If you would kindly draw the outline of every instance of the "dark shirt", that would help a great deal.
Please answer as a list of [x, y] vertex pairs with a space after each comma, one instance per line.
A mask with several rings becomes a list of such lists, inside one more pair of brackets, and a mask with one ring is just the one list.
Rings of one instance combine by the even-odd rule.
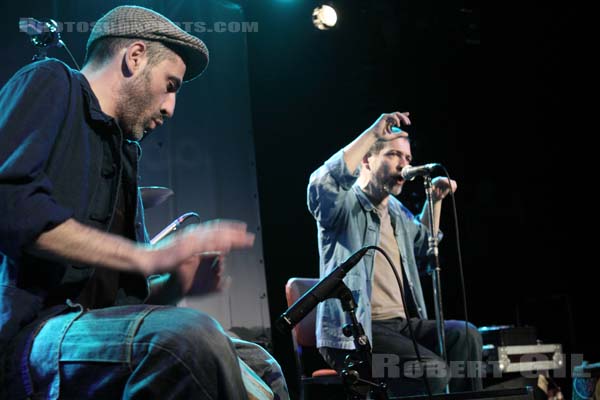
[[115, 222], [118, 193], [123, 195], [124, 215], [120, 234], [139, 241], [147, 241], [140, 196], [137, 187], [137, 163], [141, 153], [137, 142], [126, 140], [116, 121], [101, 111], [99, 103], [85, 77], [59, 61], [50, 59], [27, 65], [17, 72], [0, 91], [0, 347], [26, 323], [34, 319], [44, 308], [63, 303], [68, 299], [86, 301], [85, 307], [140, 303], [147, 297], [147, 280], [138, 274], [118, 274], [117, 291], [113, 274], [108, 283], [113, 289], [108, 291], [94, 290], [91, 296], [82, 291], [90, 287], [89, 280], [95, 269], [86, 265], [69, 265], [35, 257], [26, 250], [40, 234], [72, 218], [83, 224], [108, 232]]
[[[120, 284], [120, 272], [115, 270], [100, 268], [96, 269], [79, 296], [77, 302], [83, 305], [87, 308], [103, 308], [113, 305], [117, 297]], [[135, 238], [131, 229], [133, 225], [132, 205], [134, 200], [130, 192], [125, 189], [128, 185], [128, 174], [124, 173], [121, 178], [123, 183], [118, 191], [114, 214], [108, 232], [118, 235], [130, 238]]]

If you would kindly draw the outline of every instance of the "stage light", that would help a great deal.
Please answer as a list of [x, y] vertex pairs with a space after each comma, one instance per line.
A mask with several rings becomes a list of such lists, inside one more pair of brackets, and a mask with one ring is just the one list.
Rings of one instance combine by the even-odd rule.
[[322, 30], [326, 30], [336, 25], [337, 19], [337, 14], [334, 8], [328, 5], [322, 5], [313, 9], [313, 23], [318, 29]]

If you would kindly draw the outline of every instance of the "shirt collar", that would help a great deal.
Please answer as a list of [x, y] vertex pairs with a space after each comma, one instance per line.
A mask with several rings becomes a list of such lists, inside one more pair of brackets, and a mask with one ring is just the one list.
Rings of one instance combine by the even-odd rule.
[[375, 207], [368, 197], [362, 190], [359, 185], [357, 181], [352, 187], [352, 189], [355, 193], [362, 207], [368, 212], [369, 212], [373, 211]]
[[89, 114], [92, 119], [101, 122], [108, 124], [116, 123], [113, 117], [108, 115], [102, 111], [99, 102], [90, 85], [87, 79], [84, 74], [78, 71], [75, 74], [81, 85], [88, 108]]
[[[362, 190], [357, 181], [352, 187], [352, 189], [355, 193], [362, 207], [368, 212], [375, 210], [376, 208], [366, 194]], [[400, 216], [401, 212], [400, 202], [393, 196], [390, 195], [390, 198], [387, 205], [388, 211], [391, 217], [396, 217]]]

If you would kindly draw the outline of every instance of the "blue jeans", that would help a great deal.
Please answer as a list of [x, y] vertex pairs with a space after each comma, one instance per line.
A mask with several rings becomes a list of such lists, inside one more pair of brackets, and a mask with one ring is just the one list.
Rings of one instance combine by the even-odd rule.
[[234, 345], [237, 354], [270, 388], [274, 395], [274, 400], [290, 400], [288, 389], [282, 369], [275, 359], [263, 348], [257, 344], [234, 337], [230, 337]]
[[89, 398], [116, 399], [248, 399], [242, 380], [235, 346], [216, 321], [207, 315], [192, 309], [146, 305], [134, 305], [95, 310], [84, 312], [78, 308], [73, 308], [49, 319], [41, 326], [34, 324], [21, 332], [13, 342], [7, 354], [6, 388], [10, 399], [17, 399], [21, 396], [49, 399], [85, 399]]

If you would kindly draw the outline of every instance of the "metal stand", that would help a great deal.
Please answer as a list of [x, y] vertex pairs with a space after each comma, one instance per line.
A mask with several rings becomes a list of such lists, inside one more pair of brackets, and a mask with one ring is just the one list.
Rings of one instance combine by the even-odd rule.
[[43, 22], [43, 26], [39, 26], [40, 22], [35, 20], [32, 18], [22, 18], [19, 22], [20, 31], [27, 33], [30, 37], [31, 44], [36, 48], [36, 54], [33, 56], [32, 61], [39, 61], [47, 58], [47, 49], [54, 47], [60, 48], [65, 46], [58, 29], [58, 24], [52, 19]]
[[200, 219], [199, 215], [194, 212], [188, 212], [183, 214], [174, 220], [150, 240], [150, 244], [154, 245], [164, 238], [172, 232], [176, 231], [183, 222], [190, 217], [194, 217]]
[[51, 19], [44, 21], [39, 21], [33, 18], [20, 18], [19, 23], [19, 27], [20, 31], [28, 35], [32, 44], [36, 49], [36, 54], [33, 56], [32, 61], [39, 61], [47, 58], [47, 49], [54, 47], [63, 48], [67, 52], [76, 68], [80, 71], [80, 68], [76, 60], [65, 43], [61, 39], [61, 37], [57, 22]]
[[[429, 259], [430, 273], [432, 276], [436, 323], [438, 347], [440, 357], [447, 362], [445, 331], [445, 327], [443, 311], [440, 275], [441, 269], [439, 259], [439, 254], [437, 233], [434, 233], [434, 209], [432, 199], [432, 181], [430, 175], [424, 175], [424, 181], [425, 191], [428, 205], [429, 215], [429, 230], [430, 234], [428, 240], [428, 249], [427, 254]], [[446, 393], [449, 393], [448, 384], [445, 389]]]
[[[362, 326], [357, 320], [355, 312], [357, 305], [348, 287], [340, 279], [338, 288], [332, 293], [331, 297], [337, 298], [341, 301], [343, 310], [349, 313], [351, 319], [351, 323], [343, 327], [343, 334], [348, 337], [353, 336], [357, 352], [347, 356], [344, 362], [345, 366], [341, 373], [345, 390], [348, 400], [372, 399], [383, 400], [387, 400], [387, 385], [383, 382], [376, 382], [372, 380], [371, 347], [367, 336]], [[374, 397], [368, 397], [371, 393]]]

